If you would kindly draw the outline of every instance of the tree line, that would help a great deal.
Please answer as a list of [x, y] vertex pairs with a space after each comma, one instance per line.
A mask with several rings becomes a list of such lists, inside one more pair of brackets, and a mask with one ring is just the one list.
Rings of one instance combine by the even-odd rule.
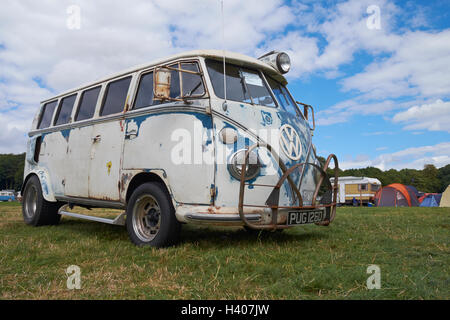
[[[444, 191], [450, 183], [450, 164], [447, 165], [438, 169], [433, 164], [426, 164], [422, 170], [412, 169], [404, 169], [398, 170], [392, 169], [384, 171], [374, 167], [369, 167], [358, 169], [339, 170], [339, 176], [347, 176], [366, 177], [377, 178], [382, 184], [384, 186], [394, 183], [399, 183], [416, 187], [418, 191], [429, 193], [440, 193]], [[332, 176], [334, 173], [334, 169], [329, 169], [327, 173]], [[323, 157], [319, 157], [319, 161], [323, 164], [325, 163], [325, 159]]]
[[[401, 183], [407, 185], [411, 185], [415, 187], [420, 191], [425, 192], [443, 192], [450, 183], [450, 164], [438, 169], [433, 164], [427, 164], [422, 170], [410, 169], [404, 169], [398, 170], [392, 169], [384, 171], [374, 167], [370, 167], [359, 169], [355, 169], [339, 170], [339, 176], [351, 176], [376, 178], [380, 180], [383, 186], [393, 183]], [[22, 183], [25, 157], [25, 153], [20, 154], [0, 154], [0, 190], [9, 189], [20, 190]], [[319, 161], [324, 164], [326, 159], [319, 157]], [[333, 176], [333, 170], [329, 168], [328, 173]]]
[[25, 153], [20, 154], [0, 154], [0, 190], [9, 189], [20, 190], [22, 184], [23, 178], [24, 167], [25, 157]]

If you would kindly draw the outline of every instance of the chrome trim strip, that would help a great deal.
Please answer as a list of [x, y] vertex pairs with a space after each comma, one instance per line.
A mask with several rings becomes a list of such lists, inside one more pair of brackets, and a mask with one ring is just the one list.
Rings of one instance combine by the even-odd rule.
[[[190, 220], [203, 221], [225, 222], [240, 222], [242, 221], [239, 215], [237, 214], [198, 214], [192, 213], [194, 214], [188, 214], [187, 213], [186, 218]], [[247, 214], [245, 215], [248, 220], [255, 221], [260, 221], [261, 219], [261, 215], [259, 214]]]
[[80, 214], [75, 213], [62, 210], [61, 210], [57, 213], [64, 216], [68, 216], [76, 218], [81, 219], [99, 222], [113, 225], [117, 225], [124, 226], [125, 224], [124, 215], [123, 213], [114, 219], [103, 218], [99, 217]]

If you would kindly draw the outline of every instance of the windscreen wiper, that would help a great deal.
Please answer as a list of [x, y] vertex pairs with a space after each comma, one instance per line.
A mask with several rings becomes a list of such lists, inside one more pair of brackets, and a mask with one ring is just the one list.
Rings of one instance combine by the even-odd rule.
[[239, 75], [241, 79], [241, 83], [244, 91], [244, 95], [246, 92], [249, 97], [250, 97], [251, 102], [252, 106], [254, 103], [253, 99], [248, 88], [247, 84], [245, 80], [245, 78], [242, 73], [240, 69], [239, 71]]

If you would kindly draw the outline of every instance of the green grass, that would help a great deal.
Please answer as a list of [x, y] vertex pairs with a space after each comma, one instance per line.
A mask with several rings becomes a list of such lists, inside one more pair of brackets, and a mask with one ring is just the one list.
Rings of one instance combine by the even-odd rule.
[[[165, 249], [139, 248], [130, 243], [125, 228], [63, 217], [60, 226], [33, 227], [23, 224], [20, 204], [14, 203], [0, 203], [0, 299], [265, 299], [450, 299], [449, 254], [450, 208], [339, 208], [336, 220], [328, 227], [309, 225], [288, 230], [281, 233], [266, 233], [255, 236], [248, 234], [241, 228], [223, 228], [184, 226], [179, 246]], [[65, 268], [74, 264], [81, 268], [82, 289], [78, 290], [67, 290]], [[376, 263], [381, 269], [381, 290], [367, 290], [367, 266]]]

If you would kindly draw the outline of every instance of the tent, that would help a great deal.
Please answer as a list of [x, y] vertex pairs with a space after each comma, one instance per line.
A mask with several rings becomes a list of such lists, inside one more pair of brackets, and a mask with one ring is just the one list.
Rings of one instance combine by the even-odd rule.
[[442, 197], [440, 203], [440, 207], [450, 207], [450, 184], [442, 194]]
[[437, 202], [438, 205], [438, 207], [442, 196], [442, 194], [438, 193], [426, 193], [422, 195], [422, 196], [418, 198], [419, 203], [422, 203], [426, 198], [430, 197], [434, 197], [436, 202]]
[[395, 207], [410, 206], [419, 206], [419, 202], [413, 190], [402, 184], [394, 183], [380, 189], [375, 195], [375, 202], [376, 206], [391, 206]]
[[419, 198], [421, 194], [420, 193], [417, 189], [416, 187], [409, 185], [405, 186], [407, 187], [413, 191], [417, 198]]
[[441, 199], [440, 194], [429, 194], [423, 198], [420, 204], [420, 207], [439, 207], [440, 197]]

